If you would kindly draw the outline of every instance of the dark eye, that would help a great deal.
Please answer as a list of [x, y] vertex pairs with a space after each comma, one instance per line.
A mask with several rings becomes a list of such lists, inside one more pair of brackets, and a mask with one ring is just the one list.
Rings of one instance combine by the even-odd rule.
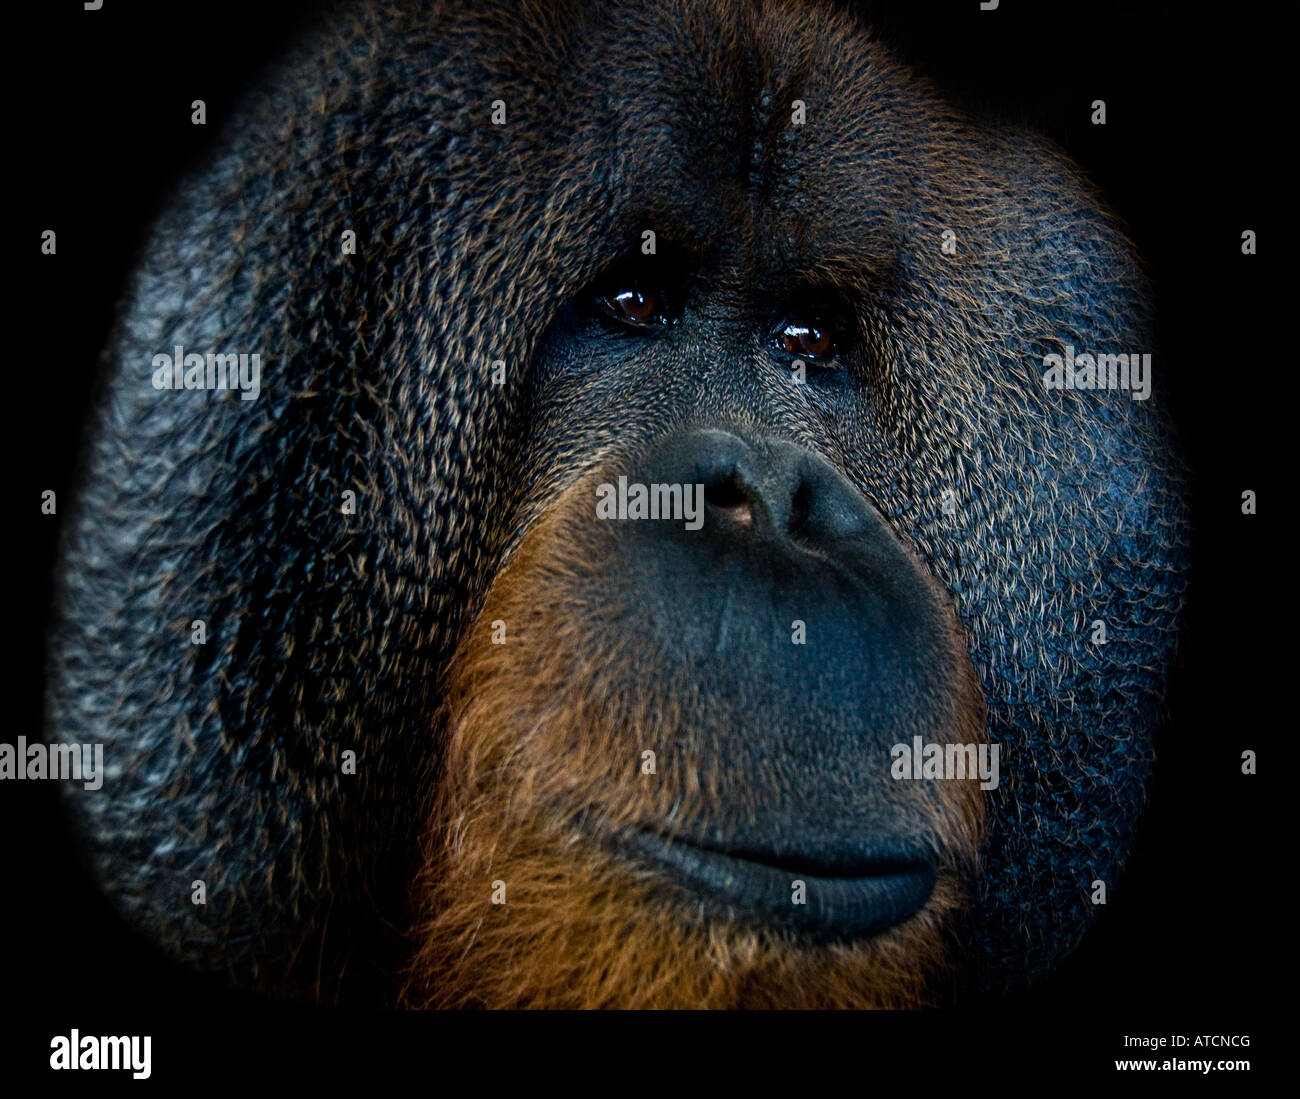
[[770, 345], [775, 349], [796, 357], [817, 361], [831, 359], [841, 347], [834, 323], [815, 316], [803, 316], [797, 315], [788, 317], [779, 322], [770, 338]]
[[657, 255], [644, 255], [638, 247], [619, 258], [579, 295], [577, 303], [581, 312], [594, 315], [608, 324], [612, 321], [618, 328], [648, 335], [661, 334], [681, 318], [687, 294], [687, 286], [699, 262], [668, 241], [660, 239]]
[[663, 290], [650, 288], [634, 283], [619, 286], [597, 295], [596, 302], [608, 314], [616, 320], [635, 327], [663, 326], [671, 321], [667, 306], [667, 296]]

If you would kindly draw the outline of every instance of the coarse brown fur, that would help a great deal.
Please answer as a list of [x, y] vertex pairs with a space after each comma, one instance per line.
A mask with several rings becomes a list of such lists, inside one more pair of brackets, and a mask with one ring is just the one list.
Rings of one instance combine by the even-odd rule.
[[[640, 608], [623, 605], [591, 562], [609, 560], [601, 525], [589, 523], [590, 480], [567, 491], [531, 533], [494, 589], [456, 659], [448, 699], [447, 745], [416, 896], [415, 950], [403, 999], [412, 1006], [693, 1008], [914, 1007], [934, 1002], [951, 945], [947, 921], [968, 896], [983, 831], [983, 801], [975, 780], [898, 784], [900, 803], [914, 795], [926, 799], [921, 811], [941, 861], [936, 889], [914, 918], [867, 942], [813, 945], [777, 933], [705, 918], [694, 911], [698, 902], [592, 840], [671, 820], [674, 832], [712, 806], [743, 814], [754, 776], [737, 770], [693, 737], [674, 698], [690, 684], [658, 683], [643, 673], [664, 663], [664, 655], [648, 649]], [[983, 739], [983, 702], [969, 674], [951, 704], [951, 727], [932, 731], [939, 742], [975, 743]], [[949, 637], [953, 663], [966, 666], [955, 621]], [[642, 748], [658, 748], [654, 775], [640, 770]], [[488, 623], [505, 623], [505, 644], [492, 643]], [[622, 638], [616, 651], [601, 650], [600, 639]], [[887, 785], [888, 758], [881, 756], [880, 780]]]
[[[273, 994], [392, 1003], [399, 972], [407, 1004], [858, 1006], [939, 1002], [950, 979], [997, 992], [1052, 969], [1096, 917], [1088, 887], [1120, 875], [1141, 806], [1185, 591], [1187, 506], [1160, 395], [1045, 390], [1043, 355], [1075, 348], [1149, 349], [1148, 287], [1124, 231], [1070, 161], [1040, 137], [958, 112], [846, 11], [814, 0], [348, 4], [298, 45], [245, 103], [148, 237], [107, 356], [109, 371], [64, 535], [49, 687], [49, 735], [66, 743], [106, 742], [103, 790], [67, 789], [68, 809], [101, 886], [126, 918], [175, 959]], [[896, 783], [859, 742], [913, 701], [905, 683], [874, 713], [854, 713], [809, 674], [793, 715], [746, 709], [754, 675], [730, 673], [734, 707], [721, 709], [707, 679], [655, 636], [619, 584], [627, 554], [580, 517], [596, 467], [615, 470], [667, 434], [700, 424], [786, 441], [820, 457], [872, 507], [946, 608], [941, 650], [919, 664], [951, 693], [923, 700], [941, 719], [917, 733], [1002, 746], [1002, 784]], [[628, 829], [756, 816], [758, 787], [844, 825], [872, 781], [880, 810], [939, 858], [938, 888], [920, 914], [867, 943], [816, 945], [723, 919], [616, 850]], [[650, 230], [689, 256], [688, 309], [661, 337], [612, 336], [582, 312], [596, 282]], [[831, 381], [797, 385], [766, 342], [768, 318], [806, 294], [846, 303], [845, 353]], [[150, 359], [176, 345], [264, 352], [262, 396], [154, 391]], [[832, 745], [762, 741], [782, 716], [835, 734]], [[812, 633], [804, 657], [854, 685], [855, 666]], [[637, 768], [643, 749], [658, 753], [654, 782]], [[208, 882], [207, 905], [188, 903], [193, 879]], [[1088, 624], [1101, 619], [1110, 641], [1091, 645]], [[189, 643], [194, 619], [208, 623], [207, 644]], [[700, 610], [725, 622], [725, 597]]]

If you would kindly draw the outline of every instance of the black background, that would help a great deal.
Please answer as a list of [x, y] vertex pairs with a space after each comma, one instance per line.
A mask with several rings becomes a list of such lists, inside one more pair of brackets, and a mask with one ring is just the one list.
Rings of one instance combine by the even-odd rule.
[[[1126, 874], [1095, 928], [1053, 977], [980, 1013], [881, 1019], [706, 1019], [530, 1020], [362, 1017], [271, 1007], [169, 966], [122, 926], [87, 880], [58, 812], [53, 783], [6, 783], [3, 894], [6, 999], [20, 1008], [2, 1064], [43, 1072], [54, 1033], [153, 1033], [156, 1079], [240, 1078], [259, 1057], [298, 1080], [311, 1067], [334, 1077], [376, 1041], [385, 1058], [464, 1056], [463, 1039], [563, 1039], [569, 1072], [598, 1030], [632, 1051], [688, 1033], [733, 1064], [762, 1063], [772, 1047], [725, 1041], [742, 1026], [747, 1035], [779, 1034], [790, 1049], [829, 1052], [844, 1034], [882, 1070], [937, 1047], [956, 1051], [950, 1067], [1031, 1067], [1042, 1084], [1112, 1071], [1124, 1034], [1252, 1033], [1252, 1048], [1182, 1054], [1251, 1058], [1255, 1083], [1269, 1055], [1266, 990], [1287, 984], [1278, 952], [1279, 885], [1291, 879], [1265, 817], [1278, 794], [1276, 746], [1285, 727], [1276, 711], [1290, 588], [1272, 572], [1276, 439], [1290, 440], [1277, 379], [1291, 368], [1276, 348], [1284, 247], [1273, 188], [1295, 127], [1278, 91], [1279, 69], [1269, 58], [1279, 33], [1262, 9], [1241, 3], [1202, 13], [1184, 4], [1002, 2], [998, 12], [979, 12], [978, 1], [857, 4], [900, 52], [966, 104], [1032, 123], [1066, 146], [1126, 221], [1154, 277], [1161, 328], [1154, 383], [1171, 396], [1193, 479], [1195, 534], [1190, 608], [1147, 813]], [[114, 307], [142, 229], [183, 170], [194, 163], [243, 89], [284, 45], [302, 9], [240, 0], [219, 5], [107, 1], [100, 12], [49, 0], [22, 13], [31, 22], [11, 36], [11, 173], [23, 188], [10, 269], [16, 276], [10, 329], [22, 355], [9, 377], [25, 395], [8, 417], [18, 450], [20, 541], [34, 559], [14, 574], [18, 606], [10, 663], [20, 707], [3, 735], [37, 737], [42, 726], [43, 634], [58, 521], [39, 514], [39, 491], [70, 489], [79, 430]], [[1259, 751], [1261, 775], [1240, 774], [1242, 749]], [[1240, 493], [1257, 490], [1262, 514], [1242, 517]], [[57, 230], [58, 256], [39, 255], [39, 233]], [[1260, 255], [1241, 255], [1241, 231], [1258, 231]], [[208, 127], [190, 125], [190, 102], [207, 101]], [[1107, 125], [1090, 124], [1091, 101], [1107, 101]]]

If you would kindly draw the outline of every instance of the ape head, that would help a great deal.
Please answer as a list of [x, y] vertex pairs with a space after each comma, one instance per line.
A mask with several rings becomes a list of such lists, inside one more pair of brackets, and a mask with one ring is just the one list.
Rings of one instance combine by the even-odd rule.
[[[52, 740], [107, 742], [103, 790], [68, 789], [96, 874], [124, 912], [175, 957], [265, 988], [329, 995], [330, 977], [373, 961], [391, 994], [414, 1006], [905, 1006], [948, 1001], [956, 987], [999, 988], [1047, 970], [1078, 941], [1093, 913], [1094, 882], [1114, 883], [1136, 826], [1182, 601], [1185, 525], [1179, 470], [1159, 403], [1123, 388], [1049, 388], [1044, 363], [1151, 350], [1146, 290], [1130, 245], [1076, 169], [1043, 140], [961, 115], [845, 14], [813, 3], [367, 6], [334, 19], [279, 67], [151, 233], [111, 348], [112, 372], [64, 549], [50, 710]], [[258, 399], [158, 385], [157, 355], [257, 352], [263, 364]]]

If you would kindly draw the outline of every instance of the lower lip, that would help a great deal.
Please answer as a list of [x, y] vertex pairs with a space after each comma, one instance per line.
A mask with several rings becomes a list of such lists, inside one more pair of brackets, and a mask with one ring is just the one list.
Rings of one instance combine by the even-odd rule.
[[[924, 858], [879, 859], [853, 868], [850, 876], [817, 876], [784, 867], [774, 866], [643, 831], [621, 841], [618, 846], [626, 853], [666, 873], [667, 877], [705, 901], [705, 910], [760, 926], [793, 931], [820, 942], [857, 940], [877, 935], [909, 919], [924, 906], [935, 886], [934, 862]], [[803, 881], [803, 903], [796, 903], [795, 881]]]

